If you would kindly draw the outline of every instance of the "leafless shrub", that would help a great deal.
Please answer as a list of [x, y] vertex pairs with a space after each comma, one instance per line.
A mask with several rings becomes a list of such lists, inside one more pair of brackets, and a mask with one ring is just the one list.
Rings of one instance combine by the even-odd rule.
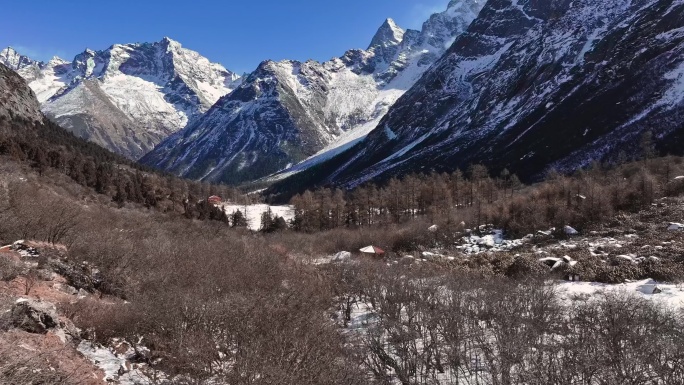
[[364, 364], [379, 382], [471, 384], [613, 384], [624, 383], [644, 385], [678, 383], [683, 377], [682, 364], [684, 357], [678, 347], [682, 316], [656, 304], [626, 293], [614, 293], [561, 305], [552, 288], [540, 281], [517, 282], [505, 279], [482, 280], [476, 277], [463, 276], [425, 279], [418, 275], [399, 276], [388, 273], [381, 276], [363, 290], [370, 296], [366, 300], [373, 304], [376, 320], [370, 325], [360, 344], [369, 352]]
[[83, 362], [73, 361], [73, 354], [67, 346], [55, 349], [37, 350], [27, 350], [11, 344], [0, 346], [0, 383], [6, 384], [49, 385], [74, 384], [94, 384], [91, 372], [91, 368]]
[[10, 258], [0, 255], [0, 281], [10, 281], [14, 279], [21, 273], [22, 269], [21, 265], [17, 262]]

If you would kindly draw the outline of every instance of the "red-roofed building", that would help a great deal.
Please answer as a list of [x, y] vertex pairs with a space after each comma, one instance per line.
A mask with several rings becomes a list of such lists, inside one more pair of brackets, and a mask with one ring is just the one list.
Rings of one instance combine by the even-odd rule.
[[208, 203], [214, 205], [222, 203], [222, 198], [218, 196], [214, 195], [215, 196], [210, 196], [207, 200]]
[[361, 253], [366, 254], [372, 255], [381, 256], [385, 254], [385, 251], [375, 246], [368, 246], [361, 249], [360, 250]]

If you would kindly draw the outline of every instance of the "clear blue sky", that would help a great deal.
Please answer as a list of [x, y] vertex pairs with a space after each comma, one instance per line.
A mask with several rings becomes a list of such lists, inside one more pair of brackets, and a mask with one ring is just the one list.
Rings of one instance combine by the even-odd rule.
[[104, 49], [116, 43], [128, 43], [157, 41], [167, 36], [236, 72], [252, 71], [264, 59], [326, 60], [339, 55], [352, 48], [366, 48], [376, 30], [387, 17], [392, 17], [401, 27], [418, 29], [430, 14], [445, 9], [449, 0], [192, 0], [135, 0], [102, 1], [82, 0], [21, 0], [4, 3], [0, 21], [0, 49], [12, 45], [20, 52], [39, 60], [47, 60], [55, 55], [70, 60], [85, 48]]

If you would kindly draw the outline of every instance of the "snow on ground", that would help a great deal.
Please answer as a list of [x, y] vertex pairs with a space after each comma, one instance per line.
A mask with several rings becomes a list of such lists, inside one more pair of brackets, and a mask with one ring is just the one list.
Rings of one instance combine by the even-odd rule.
[[288, 206], [270, 206], [266, 204], [238, 205], [232, 204], [224, 204], [223, 208], [227, 215], [229, 216], [239, 210], [243, 213], [247, 219], [249, 229], [255, 231], [261, 230], [261, 220], [262, 214], [266, 212], [270, 208], [273, 216], [283, 217], [287, 223], [294, 219], [294, 206], [286, 205]]
[[509, 240], [504, 238], [504, 234], [503, 230], [497, 229], [487, 229], [487, 226], [482, 225], [486, 234], [482, 236], [478, 236], [472, 233], [461, 240], [464, 243], [455, 247], [467, 255], [477, 254], [489, 252], [508, 251], [514, 249], [523, 245], [527, 238], [521, 239], [515, 239]]
[[[607, 284], [592, 282], [562, 282], [555, 285], [560, 298], [566, 301], [579, 297], [590, 297], [597, 294], [615, 292], [622, 292], [630, 294], [635, 294], [646, 299], [658, 302], [670, 308], [679, 309], [684, 308], [684, 285], [664, 283], [659, 283], [651, 279], [628, 282], [621, 284]], [[656, 293], [653, 292], [657, 288]]]
[[[350, 317], [351, 318], [347, 327], [350, 330], [359, 330], [363, 331], [363, 329], [367, 328], [369, 323], [373, 321], [376, 316], [372, 306], [370, 303], [360, 301], [353, 305]], [[340, 318], [342, 315], [340, 313]]]
[[165, 88], [164, 80], [151, 77], [146, 78], [127, 75], [117, 71], [107, 75], [100, 86], [118, 108], [134, 119], [145, 123], [148, 127], [156, 127], [158, 121], [162, 122], [161, 126], [168, 127], [172, 133], [187, 125], [190, 111], [184, 111], [179, 107], [167, 101], [168, 97], [165, 93]]
[[101, 346], [92, 343], [87, 341], [82, 341], [76, 349], [105, 373], [105, 382], [114, 382], [121, 385], [143, 385], [154, 383], [138, 369], [132, 369], [124, 374], [122, 369], [120, 374], [120, 369], [125, 368], [127, 360], [124, 357], [118, 356], [110, 350]]

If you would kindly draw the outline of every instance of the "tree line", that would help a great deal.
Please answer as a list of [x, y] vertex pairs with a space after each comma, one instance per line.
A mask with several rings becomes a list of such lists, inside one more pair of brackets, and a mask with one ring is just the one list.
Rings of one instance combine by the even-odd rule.
[[626, 210], [638, 210], [651, 204], [658, 198], [679, 194], [684, 191], [684, 180], [675, 177], [684, 173], [683, 158], [671, 156], [655, 158], [647, 141], [644, 155], [638, 160], [621, 159], [626, 163], [601, 164], [597, 162], [568, 176], [551, 169], [543, 181], [530, 185], [523, 184], [517, 176], [505, 169], [494, 177], [484, 165], [474, 165], [464, 172], [460, 170], [450, 173], [410, 174], [400, 178], [393, 178], [381, 186], [369, 183], [348, 191], [330, 188], [323, 188], [295, 195], [289, 202], [295, 207], [295, 217], [291, 225], [296, 231], [313, 232], [343, 227], [358, 228], [403, 223], [420, 217], [444, 225], [459, 225], [476, 228], [483, 224], [491, 224], [515, 234], [521, 234], [554, 227], [560, 231], [566, 225], [581, 227], [604, 220], [617, 211]]
[[206, 198], [212, 195], [216, 195], [236, 201], [243, 201], [248, 198], [237, 189], [227, 186], [187, 180], [170, 175], [162, 174], [133, 162], [77, 137], [47, 119], [41, 126], [16, 117], [10, 120], [6, 118], [0, 119], [0, 154], [32, 167], [40, 176], [49, 171], [64, 174], [80, 185], [93, 189], [96, 193], [107, 195], [120, 206], [131, 203], [157, 209], [163, 212], [177, 212], [194, 219], [228, 221], [228, 217], [221, 210], [206, 202]]

